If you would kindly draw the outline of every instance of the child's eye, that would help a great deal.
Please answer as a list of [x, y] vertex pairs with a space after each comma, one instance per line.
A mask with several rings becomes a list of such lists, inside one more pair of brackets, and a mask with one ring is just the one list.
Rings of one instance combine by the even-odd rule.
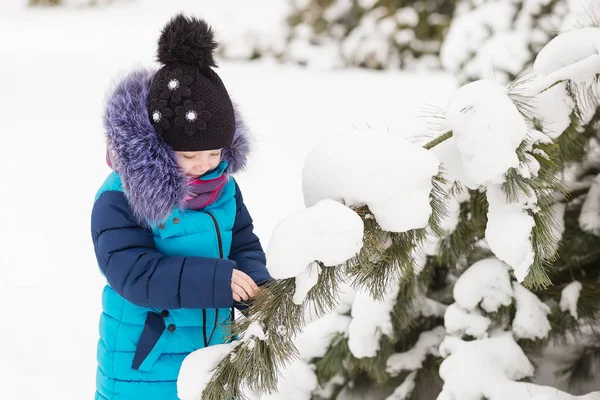
[[212, 153], [209, 155], [214, 156], [218, 156], [221, 154], [219, 153]]
[[192, 159], [196, 156], [190, 156], [184, 155], [182, 156], [186, 159]]

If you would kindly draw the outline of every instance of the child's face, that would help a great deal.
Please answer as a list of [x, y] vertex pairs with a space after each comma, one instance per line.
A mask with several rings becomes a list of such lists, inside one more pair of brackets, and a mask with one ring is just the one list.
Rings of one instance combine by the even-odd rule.
[[186, 152], [176, 152], [179, 166], [185, 174], [192, 178], [197, 178], [212, 170], [218, 166], [221, 160], [222, 149], [217, 149], [217, 150]]

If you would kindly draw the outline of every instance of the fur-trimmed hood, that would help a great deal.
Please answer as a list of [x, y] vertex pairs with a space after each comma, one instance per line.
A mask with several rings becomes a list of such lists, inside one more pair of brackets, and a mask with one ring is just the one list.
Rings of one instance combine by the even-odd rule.
[[[151, 81], [156, 71], [145, 69], [139, 69], [117, 82], [108, 96], [104, 122], [112, 161], [120, 176], [126, 197], [136, 217], [141, 221], [156, 223], [163, 221], [176, 208], [183, 207], [185, 197], [188, 191], [187, 178], [181, 171], [177, 164], [175, 152], [164, 142], [151, 125], [147, 111], [147, 97]], [[226, 173], [234, 173], [244, 168], [250, 151], [251, 138], [250, 133], [242, 119], [240, 114], [234, 104], [236, 124], [236, 128], [232, 144], [223, 150], [222, 160], [229, 163]]]

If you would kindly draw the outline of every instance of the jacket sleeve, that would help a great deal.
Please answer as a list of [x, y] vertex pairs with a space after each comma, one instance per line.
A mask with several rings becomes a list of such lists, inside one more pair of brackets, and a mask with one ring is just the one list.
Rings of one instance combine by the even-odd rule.
[[95, 203], [92, 211], [91, 224], [92, 237], [96, 256], [99, 266], [109, 284], [120, 296], [139, 306], [163, 309], [194, 308], [227, 308], [233, 306], [231, 279], [234, 262], [215, 258], [172, 256], [165, 256], [156, 250], [153, 236], [150, 230], [139, 225], [135, 220], [130, 207], [123, 193], [119, 191], [108, 191], [101, 194]]
[[266, 267], [266, 257], [261, 245], [259, 239], [253, 232], [253, 221], [244, 203], [242, 194], [239, 187], [235, 181], [236, 196], [235, 194], [237, 209], [236, 216], [233, 228], [231, 248], [229, 258], [237, 263], [238, 269], [250, 276], [259, 286], [267, 283], [272, 279], [269, 274]]

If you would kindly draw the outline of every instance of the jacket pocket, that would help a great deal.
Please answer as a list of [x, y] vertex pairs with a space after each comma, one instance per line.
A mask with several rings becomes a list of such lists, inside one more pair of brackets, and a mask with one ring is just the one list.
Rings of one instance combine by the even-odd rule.
[[151, 370], [155, 362], [162, 353], [161, 349], [164, 348], [165, 343], [170, 335], [164, 335], [165, 329], [166, 331], [164, 318], [160, 314], [153, 312], [148, 312], [144, 326], [138, 342], [132, 364], [132, 368], [136, 370], [145, 371]]

